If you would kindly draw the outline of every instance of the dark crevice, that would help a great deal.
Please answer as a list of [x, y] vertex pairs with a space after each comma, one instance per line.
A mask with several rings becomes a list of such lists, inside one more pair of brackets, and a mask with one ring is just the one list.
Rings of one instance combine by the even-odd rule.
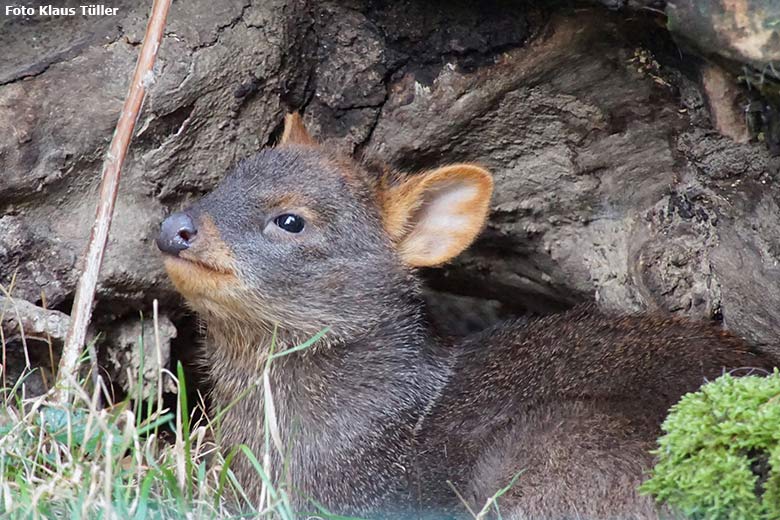
[[[377, 109], [366, 136], [362, 141], [356, 144], [354, 153], [356, 157], [362, 157], [369, 144], [378, 125], [382, 114], [383, 109], [390, 96], [391, 82], [395, 75], [407, 64], [407, 60], [402, 60], [399, 64], [387, 70], [383, 78], [382, 83], [385, 89], [384, 97], [381, 103], [374, 106], [364, 108], [375, 108]], [[360, 107], [351, 107], [355, 109]]]
[[[378, 0], [355, 6], [325, 2], [317, 12], [315, 28], [321, 48], [328, 48], [328, 55], [318, 55], [319, 68], [314, 78], [315, 89], [324, 99], [316, 103], [315, 112], [320, 123], [334, 130], [333, 136], [346, 135], [356, 126], [361, 128], [360, 136], [354, 144], [354, 153], [360, 157], [369, 149], [384, 108], [390, 97], [393, 84], [404, 75], [412, 74], [417, 82], [430, 85], [448, 63], [465, 73], [471, 73], [484, 66], [492, 64], [502, 53], [525, 45], [530, 34], [528, 18], [523, 6], [499, 0], [490, 2], [488, 7], [466, 2], [435, 2], [424, 7], [412, 2], [389, 2]], [[365, 42], [369, 49], [379, 46], [383, 58], [373, 66], [381, 67], [381, 79], [375, 84], [362, 85], [354, 92], [345, 91], [334, 97], [332, 85], [340, 72], [323, 65], [340, 55], [337, 67], [345, 67], [343, 61], [354, 62], [361, 74], [370, 70], [355, 53], [356, 40]], [[408, 19], [418, 20], [418, 24], [407, 24]], [[333, 28], [346, 24], [343, 32]], [[352, 39], [343, 39], [345, 30]], [[417, 163], [418, 156], [409, 159]], [[369, 73], [365, 78], [374, 81]]]
[[[551, 288], [548, 295], [540, 292], [524, 292], [519, 290], [517, 286], [504, 284], [499, 280], [492, 280], [488, 287], [479, 275], [472, 275], [448, 269], [425, 269], [422, 274], [427, 286], [433, 289], [457, 295], [484, 300], [493, 300], [499, 302], [507, 316], [518, 316], [530, 313], [546, 314], [563, 311], [587, 299], [587, 295], [570, 293], [566, 294], [555, 294], [555, 289]], [[527, 277], [529, 284], [541, 284], [530, 277]]]
[[194, 102], [177, 108], [171, 112], [157, 116], [135, 136], [135, 144], [141, 149], [158, 148], [166, 141], [181, 130], [183, 125], [190, 117], [194, 109]]
[[[70, 315], [73, 305], [75, 297], [75, 291], [67, 294], [60, 302], [55, 305], [48, 307], [52, 310], [58, 311]], [[36, 305], [41, 305], [42, 304], [36, 303]]]
[[246, 12], [252, 5], [252, 1], [250, 0], [243, 5], [240, 14], [225, 24], [216, 27], [215, 36], [211, 41], [200, 44], [193, 47], [193, 54], [202, 49], [212, 47], [220, 42], [222, 34], [227, 30], [234, 28], [237, 24], [243, 20]]
[[765, 486], [770, 474], [771, 468], [769, 457], [769, 453], [764, 450], [758, 449], [752, 449], [747, 453], [747, 457], [750, 461], [750, 472], [757, 477], [754, 490], [756, 496], [760, 499], [764, 494], [765, 490]]
[[270, 133], [266, 143], [265, 142], [265, 147], [271, 147], [276, 145], [280, 142], [284, 129], [284, 120], [280, 120], [278, 123]]
[[[210, 384], [207, 366], [203, 361], [204, 357], [203, 332], [197, 317], [188, 312], [170, 318], [177, 330], [177, 336], [171, 342], [169, 370], [176, 375], [178, 363], [182, 364], [186, 384], [187, 400], [191, 412], [195, 411], [194, 419], [200, 418], [203, 411], [200, 405], [202, 396], [207, 408], [210, 404], [209, 394]], [[172, 405], [175, 410], [176, 395], [167, 395], [165, 404]]]
[[[294, 27], [288, 26], [287, 34], [292, 33], [292, 41], [288, 41], [291, 52], [282, 54], [281, 70], [287, 72], [283, 78], [279, 93], [280, 99], [287, 112], [297, 112], [304, 113], [314, 97], [316, 86], [316, 50], [320, 45], [319, 35], [315, 27], [314, 16], [308, 3], [306, 9], [301, 9], [301, 15], [293, 18]], [[268, 146], [277, 143], [283, 131], [283, 121], [280, 121], [271, 133], [265, 144]]]
[[70, 47], [53, 55], [44, 61], [36, 63], [30, 66], [26, 70], [16, 73], [12, 77], [5, 79], [0, 79], [0, 87], [42, 75], [46, 72], [53, 66], [72, 59], [78, 56], [86, 48], [96, 43], [93, 34], [77, 42]]

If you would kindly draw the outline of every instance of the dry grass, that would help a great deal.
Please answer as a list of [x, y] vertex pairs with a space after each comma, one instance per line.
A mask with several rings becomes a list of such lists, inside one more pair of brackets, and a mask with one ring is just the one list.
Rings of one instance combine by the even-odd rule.
[[[130, 518], [138, 519], [278, 517], [285, 519], [295, 518], [285, 490], [273, 488], [267, 470], [245, 446], [236, 447], [225, 457], [213, 439], [218, 428], [204, 419], [194, 424], [189, 414], [186, 392], [179, 392], [175, 410], [164, 409], [161, 390], [166, 379], [172, 380], [177, 388], [184, 388], [184, 377], [180, 366], [177, 374], [160, 369], [153, 402], [129, 398], [113, 404], [101, 379], [90, 377], [87, 356], [82, 356], [82, 379], [70, 384], [71, 402], [66, 405], [55, 400], [56, 386], [40, 397], [24, 398], [25, 380], [33, 373], [29, 370], [19, 379], [3, 388], [0, 403], [0, 512], [3, 518]], [[236, 455], [249, 457], [267, 485], [259, 504], [252, 504], [229, 469], [229, 463]], [[259, 455], [261, 460], [269, 460], [267, 453]], [[265, 408], [274, 411], [270, 401]], [[145, 352], [139, 343], [138, 352]], [[274, 416], [267, 416], [270, 425]]]
[[[205, 413], [197, 413], [198, 421], [193, 422], [186, 391], [179, 391], [174, 410], [164, 408], [162, 390], [172, 381], [177, 389], [184, 389], [184, 374], [179, 364], [176, 374], [160, 369], [154, 388], [145, 395], [155, 396], [152, 400], [143, 400], [143, 358], [138, 371], [137, 396], [114, 403], [101, 378], [94, 375], [94, 346], [86, 348], [81, 358], [80, 380], [69, 384], [70, 404], [63, 404], [56, 397], [61, 381], [41, 397], [25, 398], [25, 380], [35, 373], [30, 369], [14, 382], [5, 384], [0, 392], [0, 518], [196, 519], [207, 518], [266, 518], [296, 519], [287, 488], [276, 486], [272, 480], [271, 455], [275, 451], [284, 459], [282, 436], [277, 425], [273, 393], [268, 376], [272, 360], [309, 347], [327, 332], [323, 331], [303, 344], [281, 352], [271, 351], [263, 375], [253, 384], [263, 387], [265, 424], [264, 452], [256, 455], [243, 445], [234, 447], [225, 454], [217, 443], [220, 422], [226, 410], [216, 413], [210, 422]], [[257, 503], [248, 498], [230, 469], [230, 463], [237, 457], [247, 457], [264, 484]], [[477, 520], [490, 516], [501, 517], [497, 501], [516, 481], [518, 474], [509, 485], [488, 499], [480, 511], [473, 511], [464, 500], [464, 508]], [[155, 301], [153, 323], [158, 368], [161, 360]], [[318, 512], [316, 518], [343, 518], [331, 514], [313, 502], [309, 509]], [[5, 381], [6, 338], [0, 335], [3, 357], [1, 381]], [[144, 355], [143, 337], [139, 337], [137, 351]], [[246, 396], [252, 388], [248, 388], [230, 406]]]

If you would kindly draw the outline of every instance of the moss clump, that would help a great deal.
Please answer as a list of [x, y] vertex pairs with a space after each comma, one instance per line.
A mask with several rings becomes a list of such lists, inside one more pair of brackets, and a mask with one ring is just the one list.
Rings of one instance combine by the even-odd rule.
[[659, 439], [659, 448], [653, 453], [659, 458], [650, 478], [640, 487], [641, 492], [655, 496], [657, 500], [693, 519], [780, 519], [780, 373], [776, 372], [768, 377], [751, 376], [738, 378], [725, 375], [703, 386], [698, 392], [685, 395], [671, 410], [662, 427], [666, 433]]

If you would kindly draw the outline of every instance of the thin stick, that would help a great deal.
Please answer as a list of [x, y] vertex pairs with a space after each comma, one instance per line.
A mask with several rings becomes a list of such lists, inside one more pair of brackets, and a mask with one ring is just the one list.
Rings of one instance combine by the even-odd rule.
[[99, 271], [102, 263], [118, 190], [121, 169], [147, 89], [154, 78], [152, 70], [161, 41], [168, 12], [172, 0], [155, 0], [130, 87], [107, 154], [104, 161], [96, 217], [89, 239], [82, 272], [79, 280], [71, 313], [71, 321], [58, 368], [58, 381], [60, 388], [56, 398], [62, 403], [69, 399], [69, 386], [74, 381], [79, 357], [85, 342], [88, 324], [90, 320]]
[[163, 366], [159, 328], [158, 303], [158, 299], [153, 299], [153, 318], [154, 330], [155, 346], [157, 366], [157, 409], [158, 413], [161, 413], [163, 406]]

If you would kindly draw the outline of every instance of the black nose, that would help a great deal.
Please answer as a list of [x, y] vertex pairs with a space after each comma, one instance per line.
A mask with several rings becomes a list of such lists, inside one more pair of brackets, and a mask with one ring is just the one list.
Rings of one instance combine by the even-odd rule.
[[197, 234], [197, 229], [191, 216], [183, 212], [178, 212], [170, 215], [162, 222], [160, 233], [156, 241], [159, 249], [164, 252], [169, 254], [176, 255], [181, 251], [190, 247]]

